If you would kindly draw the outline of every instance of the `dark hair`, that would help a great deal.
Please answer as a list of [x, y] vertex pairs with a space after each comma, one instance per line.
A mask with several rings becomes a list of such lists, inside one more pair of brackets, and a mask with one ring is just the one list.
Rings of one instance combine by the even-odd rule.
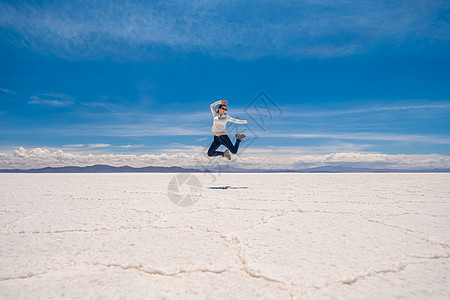
[[220, 104], [216, 112], [219, 113], [219, 109], [225, 106], [226, 108], [226, 104]]

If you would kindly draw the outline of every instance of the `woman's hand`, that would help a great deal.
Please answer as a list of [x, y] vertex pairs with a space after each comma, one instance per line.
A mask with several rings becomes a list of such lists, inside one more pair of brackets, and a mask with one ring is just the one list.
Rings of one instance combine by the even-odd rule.
[[228, 103], [227, 100], [221, 100], [222, 105], [223, 104], [227, 104]]

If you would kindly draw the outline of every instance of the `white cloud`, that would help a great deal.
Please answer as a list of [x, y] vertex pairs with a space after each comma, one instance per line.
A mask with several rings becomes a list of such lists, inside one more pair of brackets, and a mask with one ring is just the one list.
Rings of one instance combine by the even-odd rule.
[[123, 145], [118, 147], [128, 149], [131, 148], [138, 148], [143, 147], [142, 143], [141, 145]]
[[97, 143], [93, 144], [88, 144], [89, 147], [94, 148], [106, 148], [111, 146], [111, 144], [100, 143]]
[[[85, 150], [91, 148], [95, 149], [96, 148], [105, 148], [112, 147], [112, 145], [110, 144], [100, 143], [97, 143], [93, 144], [73, 144], [63, 145], [64, 148], [73, 150], [75, 149], [84, 151]], [[116, 146], [119, 148], [128, 149], [132, 148], [136, 148], [143, 147], [143, 145], [132, 145], [128, 144], [130, 145], [126, 145]]]
[[81, 148], [87, 146], [84, 144], [71, 144], [69, 145], [63, 145], [63, 147], [68, 148]]
[[372, 141], [382, 141], [405, 142], [414, 142], [436, 144], [450, 144], [450, 137], [444, 136], [443, 137], [437, 136], [418, 135], [412, 134], [395, 134], [368, 132], [340, 133], [335, 133], [329, 132], [331, 133], [269, 133], [264, 135], [264, 137], [292, 138], [311, 139], [328, 139], [349, 140]]
[[173, 123], [174, 114], [183, 114], [180, 112], [154, 114], [135, 112], [112, 112], [90, 113], [89, 112], [77, 113], [76, 117], [82, 118], [89, 121], [81, 124], [73, 124], [69, 126], [60, 126], [57, 128], [45, 128], [45, 131], [57, 135], [81, 135], [126, 136], [160, 136], [167, 135], [171, 136], [176, 135], [211, 135], [211, 114], [208, 110], [198, 113], [194, 112], [183, 115], [183, 124]]
[[6, 93], [9, 94], [13, 94], [14, 92], [8, 89], [2, 88], [0, 88], [0, 92]]
[[295, 160], [294, 167], [298, 168], [303, 167], [334, 165], [356, 167], [382, 168], [405, 169], [409, 168], [416, 169], [450, 168], [450, 156], [434, 154], [418, 155], [413, 155], [399, 154], [393, 155], [378, 153], [332, 153], [327, 155], [303, 155], [292, 158]]
[[100, 107], [104, 108], [109, 107], [114, 107], [114, 104], [103, 102], [80, 102], [80, 104], [86, 106], [95, 108]]
[[184, 154], [175, 154], [171, 155], [163, 154], [145, 154], [141, 155], [131, 154], [101, 154], [79, 153], [69, 153], [58, 149], [36, 148], [26, 149], [20, 146], [18, 149], [8, 152], [0, 153], [0, 168], [39, 168], [49, 166], [57, 167], [58, 166], [84, 166], [98, 164], [106, 164], [114, 166], [120, 166], [127, 165], [137, 167], [152, 165], [157, 166], [170, 166], [185, 160], [188, 156]]
[[34, 105], [40, 105], [56, 107], [61, 107], [68, 106], [74, 103], [73, 99], [71, 96], [63, 94], [53, 93], [42, 93], [44, 94], [40, 94], [37, 96], [32, 96], [31, 99], [26, 103]]
[[71, 1], [34, 4], [30, 3], [0, 3], [0, 26], [15, 31], [20, 37], [15, 41], [21, 45], [28, 45], [37, 51], [50, 52], [69, 58], [98, 56], [109, 54], [129, 55], [132, 50], [142, 56], [158, 48], [177, 51], [195, 51], [240, 59], [249, 59], [272, 55], [292, 57], [320, 57], [341, 56], [365, 51], [384, 43], [396, 44], [408, 39], [421, 41], [425, 39], [448, 40], [449, 30], [445, 23], [436, 21], [439, 13], [446, 5], [444, 1], [413, 1], [391, 3], [392, 1], [254, 1], [213, 1], [195, 0], [185, 1]]
[[[365, 113], [387, 111], [417, 110], [421, 111], [426, 110], [446, 110], [450, 109], [450, 104], [446, 103], [442, 103], [440, 104], [428, 104], [418, 105], [396, 106], [386, 106], [370, 107], [353, 109], [341, 110], [338, 109], [329, 111], [305, 112], [304, 113], [304, 109], [300, 109], [284, 108], [284, 116], [291, 117], [325, 117], [343, 115], [351, 114], [355, 115]], [[401, 101], [407, 101], [406, 99]]]
[[243, 155], [234, 155], [231, 162], [220, 157], [209, 158], [205, 154], [205, 149], [198, 147], [189, 152], [181, 147], [178, 151], [156, 154], [112, 154], [70, 153], [57, 149], [35, 148], [27, 149], [20, 147], [14, 150], [0, 153], [0, 169], [6, 169], [21, 168], [19, 169], [65, 166], [85, 166], [97, 164], [105, 164], [115, 166], [122, 166], [126, 165], [135, 167], [154, 166], [176, 166], [215, 170], [219, 167], [224, 168], [228, 166], [247, 168], [270, 168], [297, 169], [321, 166], [336, 165], [350, 167], [359, 167], [405, 169], [417, 169], [450, 168], [450, 156], [434, 154], [420, 155], [413, 155], [401, 154], [393, 155], [378, 153], [349, 152], [311, 155], [307, 154], [298, 155], [287, 152], [274, 154], [252, 152], [248, 152]]

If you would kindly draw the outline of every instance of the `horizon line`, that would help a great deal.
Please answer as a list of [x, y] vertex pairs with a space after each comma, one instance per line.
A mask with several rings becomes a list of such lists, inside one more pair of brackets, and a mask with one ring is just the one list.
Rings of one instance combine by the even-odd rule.
[[[336, 165], [325, 165], [321, 166], [297, 169], [282, 169], [242, 168], [231, 167], [231, 171], [226, 168], [218, 171], [210, 170], [207, 169], [203, 170], [196, 168], [192, 168], [177, 166], [156, 166], [134, 167], [126, 165], [120, 166], [114, 166], [103, 164], [94, 164], [96, 165], [80, 166], [71, 165], [59, 167], [50, 167], [50, 166], [39, 168], [17, 169], [0, 169], [0, 173], [175, 173], [179, 172], [218, 173], [253, 173], [250, 171], [255, 171], [255, 173], [284, 173], [282, 172], [291, 173], [360, 173], [393, 173], [397, 172], [402, 173], [427, 173], [431, 172], [444, 173], [450, 173], [450, 168], [413, 169], [408, 168], [404, 169], [388, 168], [375, 168], [347, 167]], [[162, 169], [167, 171], [165, 172], [157, 172], [149, 170], [142, 170], [147, 168]], [[94, 168], [97, 170], [91, 170], [91, 172], [81, 172]], [[99, 168], [109, 168], [108, 172]], [[73, 170], [67, 171], [65, 170], [70, 168]], [[59, 171], [66, 171], [64, 172], [57, 172]], [[176, 171], [172, 169], [177, 169]]]

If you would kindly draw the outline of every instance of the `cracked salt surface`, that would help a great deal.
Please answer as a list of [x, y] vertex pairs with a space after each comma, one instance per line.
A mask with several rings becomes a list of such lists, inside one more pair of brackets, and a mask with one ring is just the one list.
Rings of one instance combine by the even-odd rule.
[[[174, 174], [0, 174], [0, 299], [36, 298], [181, 298], [359, 299], [363, 298], [448, 299], [450, 292], [450, 174], [215, 174], [215, 182], [209, 174], [196, 174], [204, 187], [196, 205], [185, 208], [177, 207], [168, 199], [167, 186]], [[249, 187], [245, 189], [208, 189], [209, 186]]]

